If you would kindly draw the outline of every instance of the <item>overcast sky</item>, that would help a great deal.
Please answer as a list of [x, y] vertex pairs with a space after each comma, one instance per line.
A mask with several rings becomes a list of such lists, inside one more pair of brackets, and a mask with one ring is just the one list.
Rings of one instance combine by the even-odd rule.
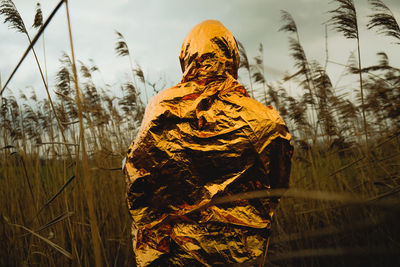
[[[113, 90], [118, 91], [118, 84], [124, 80], [129, 72], [129, 60], [116, 57], [114, 49], [116, 40], [115, 29], [125, 36], [133, 58], [143, 69], [148, 80], [155, 82], [162, 76], [170, 86], [180, 81], [181, 73], [178, 58], [179, 52], [183, 39], [193, 26], [206, 19], [218, 19], [244, 44], [250, 58], [256, 56], [259, 43], [263, 43], [266, 74], [269, 81], [280, 80], [285, 72], [293, 73], [293, 62], [289, 55], [287, 33], [277, 31], [281, 25], [280, 10], [285, 10], [291, 13], [297, 24], [302, 44], [309, 59], [317, 60], [323, 65], [325, 60], [325, 27], [323, 23], [329, 19], [328, 11], [334, 9], [337, 5], [329, 0], [148, 0], [88, 0], [82, 1], [70, 0], [72, 27], [77, 59], [87, 63], [92, 58], [102, 73], [97, 78], [107, 84], [114, 85]], [[367, 17], [371, 11], [367, 0], [355, 0], [361, 28], [361, 43], [363, 67], [377, 63], [376, 53], [382, 51], [387, 53], [392, 65], [400, 67], [400, 45], [393, 44], [395, 40], [366, 30]], [[50, 86], [54, 86], [56, 72], [60, 65], [58, 59], [64, 51], [70, 53], [64, 5], [45, 31], [45, 40], [48, 74]], [[24, 35], [8, 29], [8, 25], [0, 23], [0, 73], [3, 84], [8, 77], [27, 47], [27, 41]], [[44, 90], [33, 56], [29, 55], [9, 85], [14, 92], [33, 86], [39, 96], [44, 96]], [[329, 60], [345, 64], [350, 54], [356, 47], [355, 40], [347, 40], [341, 35], [330, 29], [328, 33]], [[16, 0], [14, 1], [33, 37], [37, 30], [31, 28], [35, 11], [36, 1]], [[390, 8], [400, 23], [400, 0], [383, 0]], [[338, 80], [343, 67], [330, 63], [327, 69], [334, 83]], [[53, 0], [41, 0], [45, 20], [58, 1]], [[43, 50], [41, 41], [34, 47], [43, 63]]]

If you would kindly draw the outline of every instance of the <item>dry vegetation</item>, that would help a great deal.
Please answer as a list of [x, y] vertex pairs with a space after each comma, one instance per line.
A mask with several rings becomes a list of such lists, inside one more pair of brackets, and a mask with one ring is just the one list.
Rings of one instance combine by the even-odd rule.
[[[295, 21], [289, 13], [283, 11], [281, 30], [289, 34], [290, 53], [294, 61], [293, 74], [274, 84], [267, 82], [264, 75], [263, 48], [260, 44], [259, 54], [252, 63], [240, 43], [242, 71], [250, 78], [248, 89], [259, 101], [275, 106], [289, 125], [296, 149], [293, 161], [291, 188], [283, 199], [274, 222], [268, 261], [269, 266], [371, 266], [393, 266], [400, 263], [398, 252], [400, 248], [399, 206], [400, 176], [400, 69], [390, 65], [387, 54], [379, 52], [377, 65], [361, 68], [361, 55], [352, 58], [346, 67], [347, 75], [356, 75], [359, 80], [359, 97], [355, 99], [346, 96], [351, 89], [337, 90], [325, 71], [328, 59], [324, 66], [308, 59], [301, 44]], [[56, 78], [55, 98], [37, 99], [35, 88], [30, 92], [5, 91], [1, 98], [0, 119], [1, 130], [0, 161], [0, 266], [39, 266], [89, 265], [126, 266], [134, 264], [130, 239], [130, 220], [124, 197], [125, 186], [120, 167], [125, 151], [136, 132], [144, 112], [143, 100], [150, 96], [150, 89], [156, 90], [156, 85], [147, 82], [140, 66], [133, 66], [128, 47], [122, 34], [117, 31], [116, 55], [129, 58], [132, 78], [119, 86], [123, 96], [115, 97], [106, 86], [95, 84], [91, 75], [99, 70], [93, 62], [76, 64], [73, 55], [63, 54]], [[336, 0], [337, 9], [331, 11], [332, 17], [328, 24], [348, 38], [355, 39], [355, 49], [360, 49], [356, 9], [351, 0]], [[372, 0], [370, 21], [367, 27], [385, 35], [400, 44], [400, 29], [394, 15], [384, 3], [378, 0]], [[28, 36], [28, 44], [32, 41], [14, 4], [8, 0], [1, 0], [0, 13], [10, 27]], [[303, 90], [300, 96], [288, 95], [284, 85], [289, 81], [296, 83]], [[33, 26], [40, 28], [44, 24], [39, 4]], [[45, 91], [49, 92], [48, 83], [41, 66], [37, 60]]]

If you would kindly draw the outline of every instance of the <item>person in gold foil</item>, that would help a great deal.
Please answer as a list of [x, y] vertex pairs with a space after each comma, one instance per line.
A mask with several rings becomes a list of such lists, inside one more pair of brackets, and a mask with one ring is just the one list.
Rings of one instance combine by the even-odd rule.
[[279, 199], [242, 199], [220, 204], [210, 205], [210, 201], [239, 193], [288, 187], [292, 154], [291, 137], [284, 122], [275, 109], [250, 98], [246, 90], [237, 80], [239, 61], [239, 54], [235, 38], [219, 21], [207, 20], [194, 27], [184, 40], [179, 57], [183, 74], [181, 82], [173, 87], [162, 91], [149, 102], [139, 132], [129, 149], [124, 167], [127, 183], [127, 202], [132, 219], [133, 248], [137, 266], [262, 266], [265, 259], [271, 227], [271, 219]]

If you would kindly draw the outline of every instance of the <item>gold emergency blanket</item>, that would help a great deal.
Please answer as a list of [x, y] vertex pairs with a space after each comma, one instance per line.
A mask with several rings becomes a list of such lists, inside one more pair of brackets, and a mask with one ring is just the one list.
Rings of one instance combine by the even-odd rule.
[[239, 200], [198, 210], [214, 198], [256, 190], [267, 190], [271, 188], [284, 188], [288, 186], [292, 151], [290, 136], [284, 123], [277, 112], [270, 106], [266, 106], [250, 98], [244, 87], [236, 81], [239, 62], [239, 56], [236, 42], [232, 34], [218, 21], [205, 21], [194, 28], [185, 39], [181, 49], [180, 60], [183, 73], [182, 81], [174, 87], [164, 90], [152, 99], [147, 107], [139, 133], [129, 149], [124, 170], [127, 178], [127, 201], [133, 221], [133, 248], [138, 266], [224, 266], [231, 264], [257, 265], [262, 262], [266, 249], [272, 215], [278, 199], [266, 199]]

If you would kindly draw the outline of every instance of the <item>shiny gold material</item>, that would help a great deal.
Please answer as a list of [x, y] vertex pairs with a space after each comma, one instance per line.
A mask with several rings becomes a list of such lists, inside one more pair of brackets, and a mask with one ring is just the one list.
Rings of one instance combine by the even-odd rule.
[[279, 114], [270, 106], [266, 106], [249, 97], [244, 87], [236, 81], [239, 62], [239, 56], [236, 42], [232, 34], [218, 21], [206, 21], [194, 27], [184, 41], [180, 56], [181, 67], [184, 73], [181, 83], [158, 94], [149, 102], [139, 133], [129, 149], [125, 166], [127, 181], [127, 201], [133, 221], [133, 246], [138, 266], [224, 266], [229, 264], [246, 263], [250, 266], [262, 263], [266, 249], [272, 215], [279, 199], [261, 199], [241, 200], [200, 209], [214, 198], [244, 192], [274, 188], [284, 188], [288, 186], [292, 148], [288, 131]]

